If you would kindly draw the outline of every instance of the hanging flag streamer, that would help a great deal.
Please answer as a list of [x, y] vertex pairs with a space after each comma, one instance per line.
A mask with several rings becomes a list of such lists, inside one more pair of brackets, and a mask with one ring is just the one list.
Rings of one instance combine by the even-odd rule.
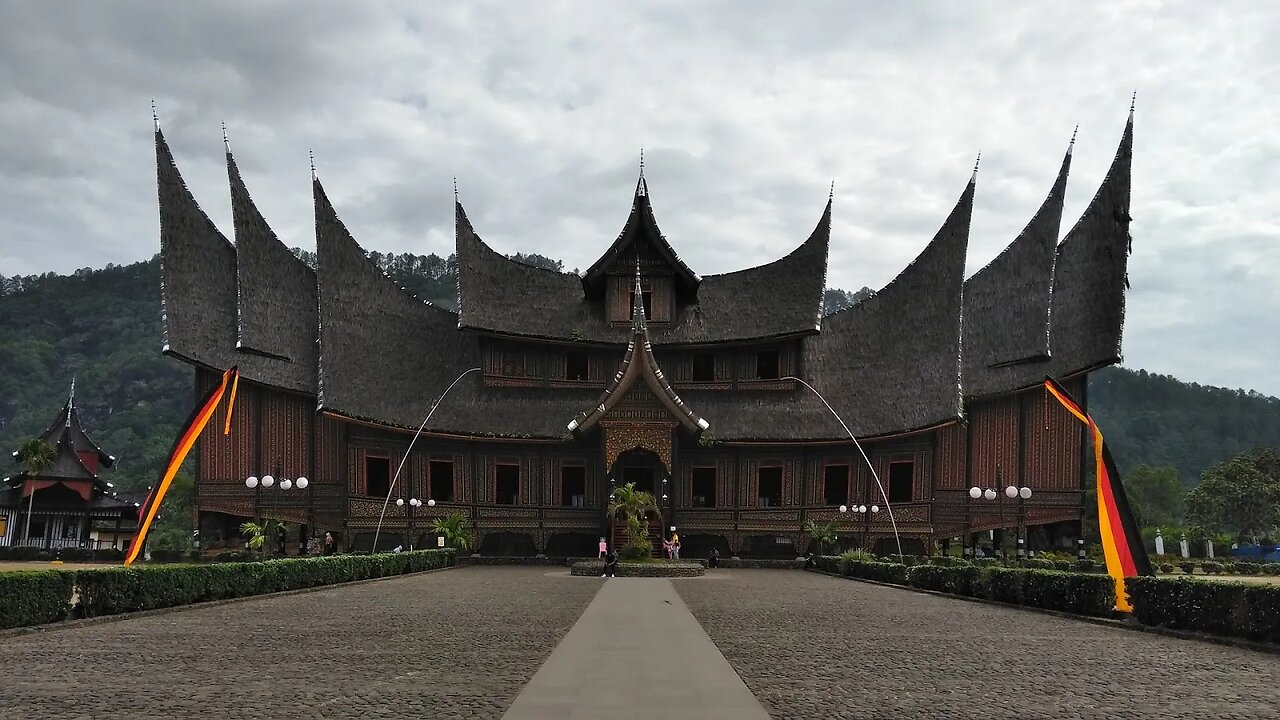
[[1124, 587], [1124, 579], [1128, 577], [1151, 576], [1153, 572], [1135, 520], [1122, 486], [1120, 476], [1099, 427], [1061, 385], [1047, 376], [1044, 384], [1047, 392], [1052, 395], [1073, 415], [1088, 427], [1092, 438], [1095, 463], [1096, 491], [1100, 534], [1108, 571], [1116, 585], [1116, 609], [1125, 612], [1133, 612]]
[[174, 477], [199, 436], [213, 415], [227, 391], [229, 383], [232, 387], [224, 434], [229, 434], [232, 408], [236, 387], [238, 383], [238, 371], [235, 366], [225, 372], [220, 383], [211, 390], [193, 411], [175, 440], [161, 479], [153, 488], [140, 508], [138, 530], [125, 556], [124, 565], [129, 566], [135, 561], [144, 544], [145, 538]]

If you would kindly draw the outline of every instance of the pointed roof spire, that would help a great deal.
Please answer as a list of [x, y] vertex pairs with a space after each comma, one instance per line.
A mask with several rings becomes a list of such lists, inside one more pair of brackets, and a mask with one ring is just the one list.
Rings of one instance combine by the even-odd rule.
[[1136, 96], [1137, 92], [1135, 89], [1131, 97], [1130, 114], [1131, 119], [1135, 109], [1136, 103]]
[[981, 152], [979, 152], [975, 160], [973, 171], [971, 178], [971, 183], [976, 182], [976, 177], [979, 169], [981, 157]]
[[318, 180], [316, 168], [314, 160], [314, 152], [310, 148], [308, 152], [309, 158], [310, 169], [313, 181]]
[[834, 179], [832, 179], [830, 184], [829, 195], [829, 201], [833, 200], [834, 192]]
[[452, 180], [453, 180], [453, 191], [455, 203], [459, 203], [459, 194], [457, 178], [455, 175]]
[[1078, 123], [1073, 130], [1073, 133], [1067, 150], [1067, 154], [1069, 157], [1072, 153], [1077, 136], [1078, 132]]
[[221, 124], [222, 133], [222, 137], [224, 145], [224, 149], [227, 154], [231, 152], [227, 130], [225, 120]]
[[640, 259], [637, 254], [633, 296], [632, 328], [637, 333], [643, 333], [647, 331], [647, 326], [641, 281], [640, 264]]
[[73, 375], [70, 388], [69, 396], [67, 404], [68, 411], [66, 414], [66, 427], [70, 427], [72, 412], [74, 409], [75, 385], [75, 376]]
[[154, 131], [159, 132], [160, 128], [156, 106], [155, 98], [151, 98], [151, 106], [153, 118]]

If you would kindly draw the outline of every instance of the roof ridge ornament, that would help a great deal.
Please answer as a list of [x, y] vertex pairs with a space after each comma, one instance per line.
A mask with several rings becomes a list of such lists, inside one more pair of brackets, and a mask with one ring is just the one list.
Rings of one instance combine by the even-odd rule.
[[225, 120], [221, 124], [222, 136], [225, 152], [229, 154], [231, 151]]
[[832, 179], [830, 184], [829, 195], [829, 201], [833, 200], [834, 192], [834, 179]]
[[68, 408], [65, 425], [69, 428], [71, 423], [71, 415], [74, 410], [75, 380], [75, 376], [73, 373], [67, 405]]
[[979, 169], [981, 157], [981, 151], [979, 151], [975, 160], [971, 182], [976, 181], [976, 177]]
[[644, 149], [641, 145], [640, 153], [639, 175], [635, 195], [638, 197], [642, 197], [647, 196], [647, 182], [644, 173]]
[[1131, 99], [1131, 103], [1129, 111], [1130, 113], [1130, 117], [1131, 119], [1135, 109], [1136, 103], [1136, 96], [1137, 92], [1136, 89], [1133, 92]]
[[1067, 155], [1071, 155], [1073, 151], [1074, 145], [1076, 141], [1078, 130], [1079, 125], [1077, 124], [1073, 130], [1073, 132], [1067, 151]]
[[452, 179], [453, 183], [453, 192], [455, 203], [459, 203], [459, 194], [457, 177], [455, 175]]
[[151, 100], [151, 106], [153, 118], [154, 129], [157, 133], [160, 129], [160, 126], [156, 106], [156, 102], [153, 97]]
[[314, 160], [314, 153], [312, 149], [308, 149], [310, 169], [313, 181], [318, 179], [316, 168]]

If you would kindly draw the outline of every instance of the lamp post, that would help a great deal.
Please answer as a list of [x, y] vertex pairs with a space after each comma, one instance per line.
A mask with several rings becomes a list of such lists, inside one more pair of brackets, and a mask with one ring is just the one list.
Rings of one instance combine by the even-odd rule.
[[785, 376], [779, 379], [796, 381], [814, 393], [835, 418], [858, 449], [874, 480], [885, 504], [894, 534], [899, 556], [903, 555], [898, 531], [890, 502], [883, 486], [874, 467], [857, 439], [844, 422], [822, 395], [815, 388], [805, 381], [795, 376]]
[[481, 370], [481, 367], [472, 367], [459, 374], [440, 396], [431, 407], [414, 435], [393, 477], [388, 490], [376, 529], [372, 552], [376, 553], [378, 540], [387, 508], [399, 477], [416, 441], [439, 405], [452, 389], [467, 375]]
[[[254, 490], [255, 516], [260, 522], [264, 519], [261, 512], [261, 503], [262, 491], [277, 487], [279, 493], [288, 492], [295, 488], [299, 490], [304, 490], [308, 488], [310, 482], [304, 475], [293, 480], [286, 478], [277, 479], [272, 475], [268, 474], [261, 477], [250, 476], [244, 481], [247, 487]], [[300, 545], [300, 552], [305, 553], [305, 548]]]
[[878, 505], [872, 505], [869, 507], [865, 505], [858, 505], [850, 506], [842, 505], [838, 507], [841, 513], [852, 512], [856, 516], [861, 514], [864, 524], [860, 546], [865, 550], [869, 533], [869, 527], [872, 516], [880, 511]]
[[[408, 507], [406, 511], [409, 530], [408, 547], [409, 551], [414, 549], [414, 536], [416, 509], [421, 507], [424, 503], [416, 498], [410, 498], [407, 502]], [[396, 503], [397, 507], [405, 507], [406, 501], [402, 498], [397, 498]], [[434, 507], [435, 503], [434, 499], [428, 499], [425, 504], [429, 507]]]
[[1019, 520], [1016, 530], [1017, 555], [1019, 559], [1025, 559], [1027, 550], [1024, 535], [1025, 515], [1025, 501], [1032, 496], [1032, 490], [1028, 487], [1024, 486], [1020, 488], [1010, 484], [1004, 491], [1007, 498], [1018, 500], [1019, 510]]

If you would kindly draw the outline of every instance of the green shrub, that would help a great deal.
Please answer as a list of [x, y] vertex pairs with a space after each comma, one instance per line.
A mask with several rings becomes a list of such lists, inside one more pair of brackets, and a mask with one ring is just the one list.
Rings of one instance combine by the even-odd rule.
[[40, 555], [43, 554], [43, 550], [35, 546], [16, 546], [11, 549], [10, 554], [10, 559], [14, 561], [33, 561], [40, 559]]
[[1159, 567], [1160, 572], [1167, 574], [1172, 573], [1174, 569], [1174, 565], [1170, 563], [1162, 563]]
[[1178, 565], [1184, 574], [1189, 575], [1193, 574], [1195, 564], [1189, 561], [1181, 561]]
[[1221, 574], [1224, 569], [1221, 563], [1210, 561], [1206, 561], [1201, 564], [1201, 570], [1207, 574], [1215, 575]]
[[1098, 564], [1094, 560], [1087, 558], [1076, 560], [1072, 569], [1078, 572], [1092, 572], [1097, 568]]
[[1280, 642], [1280, 587], [1234, 582], [1217, 582], [1143, 577], [1126, 579], [1126, 587], [1134, 607], [1134, 617], [1143, 624], [1272, 642]]
[[974, 565], [981, 567], [997, 567], [1001, 566], [1001, 562], [999, 558], [989, 557], [982, 557], [974, 560]]
[[167, 549], [155, 549], [150, 552], [150, 561], [158, 563], [173, 563], [182, 562], [185, 558], [186, 554], [183, 550]]
[[905, 585], [906, 579], [907, 566], [902, 564], [874, 561], [842, 561], [845, 575], [858, 578]]
[[285, 558], [261, 562], [227, 562], [223, 563], [100, 569], [80, 571], [76, 576], [80, 589], [79, 611], [87, 617], [175, 606], [210, 600], [233, 598], [402, 574], [456, 564], [456, 550], [446, 549], [370, 555], [348, 555], [307, 558]]
[[11, 546], [5, 545], [0, 546], [0, 561], [5, 561], [12, 560], [12, 550]]
[[1071, 572], [1074, 570], [1073, 565], [1073, 561], [1067, 560], [1053, 560], [1053, 569], [1062, 572]]
[[93, 550], [92, 560], [96, 562], [123, 562], [123, 551], [119, 549], [111, 548]]
[[992, 568], [988, 572], [984, 598], [1015, 604], [1022, 604], [1022, 587], [1024, 572], [1015, 569], [997, 568]]
[[1024, 561], [1022, 566], [1029, 569], [1050, 570], [1055, 569], [1052, 561], [1038, 558], [1032, 558]]
[[1280, 563], [1266, 563], [1261, 566], [1261, 572], [1266, 575], [1273, 576], [1280, 575]]
[[0, 629], [20, 627], [57, 622], [65, 619], [69, 613], [74, 581], [74, 572], [56, 570], [0, 572]]

